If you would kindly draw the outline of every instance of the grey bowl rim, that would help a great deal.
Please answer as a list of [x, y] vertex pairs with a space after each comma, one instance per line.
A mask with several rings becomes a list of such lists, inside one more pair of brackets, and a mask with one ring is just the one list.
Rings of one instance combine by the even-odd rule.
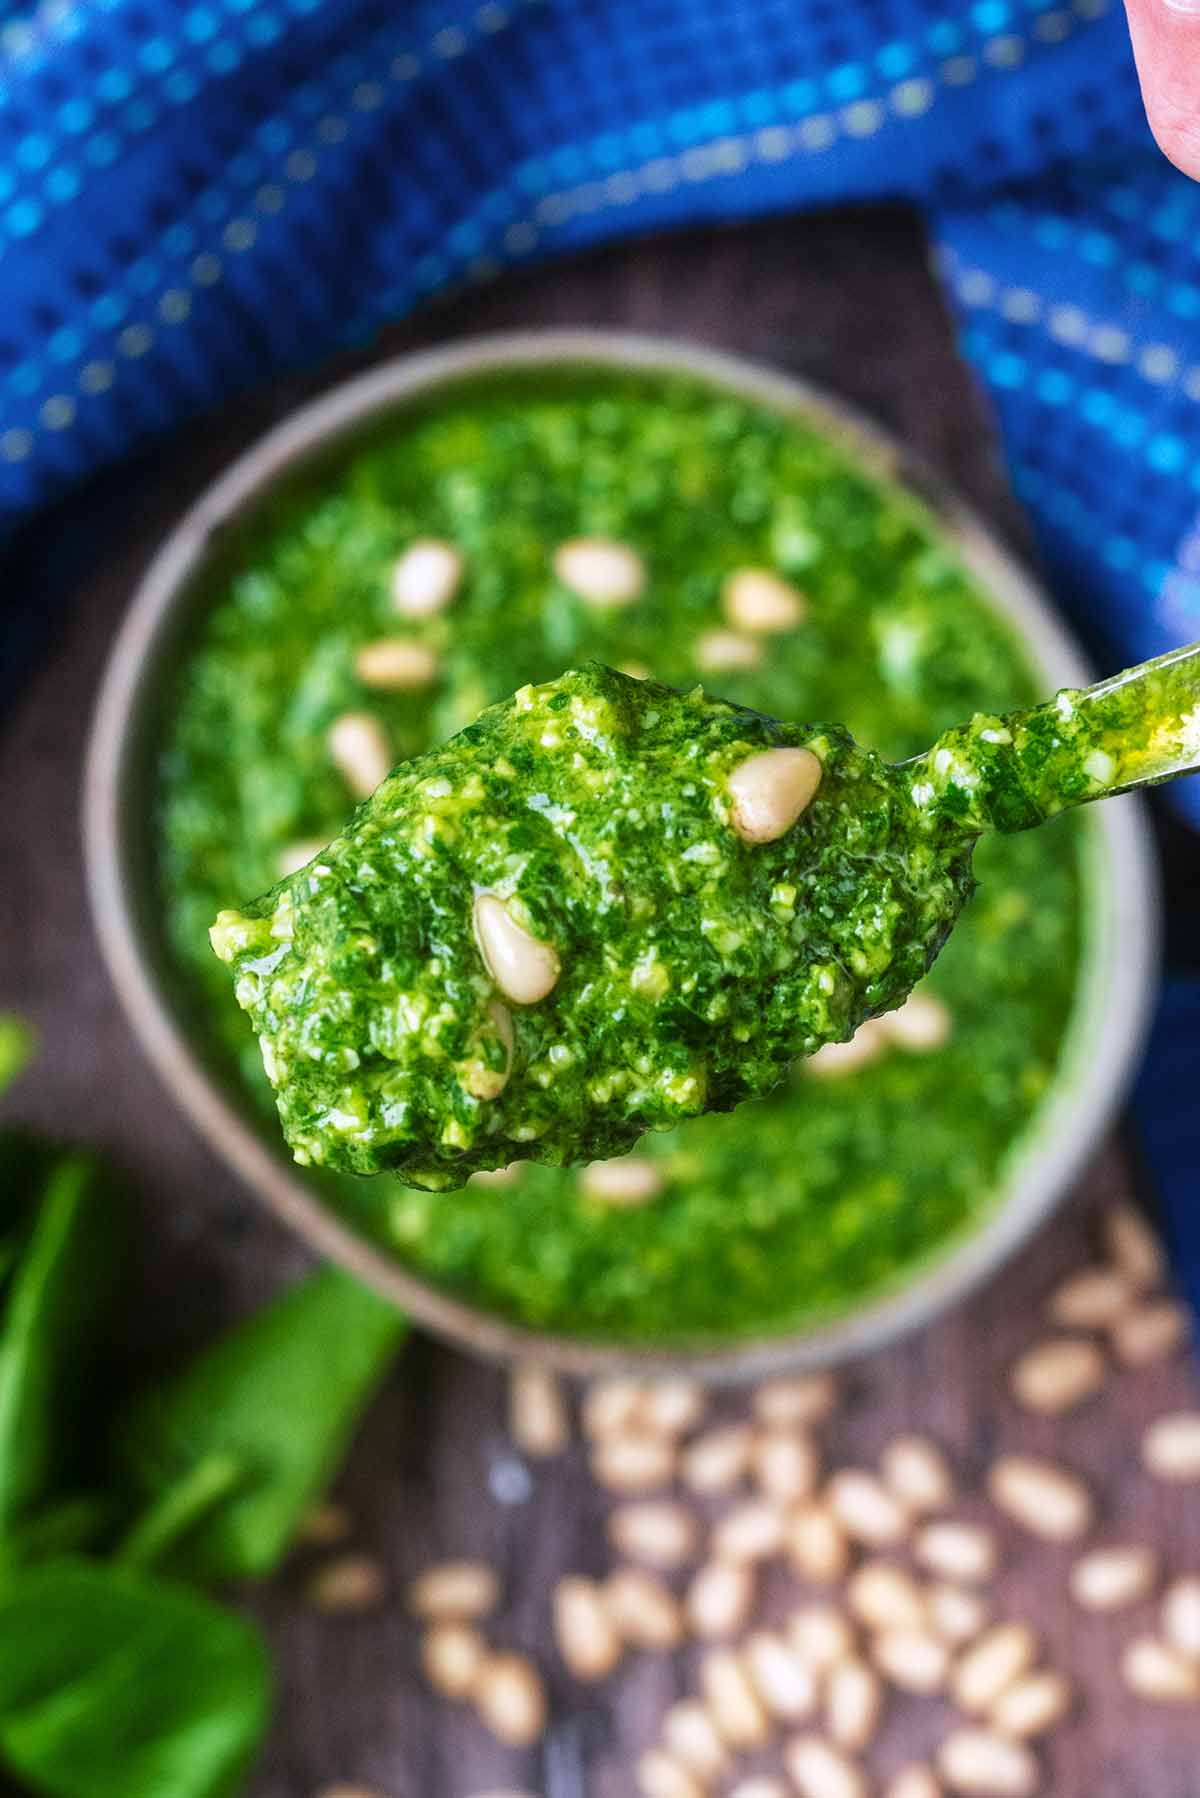
[[1094, 678], [1081, 651], [1026, 567], [921, 459], [840, 399], [797, 377], [741, 356], [685, 341], [617, 330], [569, 327], [488, 335], [395, 357], [328, 389], [284, 418], [232, 461], [179, 519], [138, 583], [110, 651], [94, 709], [83, 782], [83, 837], [88, 895], [101, 952], [135, 1037], [162, 1081], [203, 1138], [261, 1200], [316, 1250], [346, 1267], [441, 1337], [484, 1358], [534, 1360], [575, 1376], [685, 1371], [710, 1380], [741, 1380], [839, 1363], [886, 1346], [959, 1302], [1010, 1259], [1059, 1204], [1107, 1129], [1125, 1093], [1148, 1028], [1160, 937], [1157, 870], [1141, 801], [1129, 798], [1098, 806], [1086, 883], [1092, 915], [1071, 1037], [1087, 1032], [1088, 1058], [1081, 1068], [1079, 1040], [1063, 1054], [1075, 1077], [1060, 1076], [998, 1194], [979, 1224], [883, 1294], [823, 1322], [766, 1337], [660, 1345], [569, 1337], [527, 1327], [451, 1296], [419, 1278], [336, 1216], [224, 1096], [197, 1056], [155, 973], [135, 917], [137, 871], [128, 864], [123, 805], [142, 706], [151, 698], [158, 669], [154, 656], [216, 538], [304, 464], [444, 386], [542, 365], [654, 371], [693, 377], [780, 412], [809, 419], [847, 446], [879, 478], [905, 487], [932, 516], [1050, 685], [1079, 686]]

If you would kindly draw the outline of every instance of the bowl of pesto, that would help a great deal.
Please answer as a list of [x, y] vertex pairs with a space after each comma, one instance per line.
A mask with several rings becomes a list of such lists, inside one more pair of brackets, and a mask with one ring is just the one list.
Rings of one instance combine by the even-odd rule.
[[521, 1163], [446, 1193], [294, 1165], [286, 1156], [257, 1042], [207, 941], [212, 918], [307, 862], [392, 764], [441, 743], [499, 697], [592, 659], [789, 718], [843, 719], [861, 743], [899, 761], [975, 710], [1002, 711], [1090, 678], [1079, 654], [1023, 570], [960, 505], [843, 407], [778, 374], [710, 351], [611, 333], [561, 332], [480, 341], [386, 365], [316, 400], [242, 457], [189, 512], [145, 576], [115, 646], [97, 708], [85, 787], [89, 881], [100, 941], [133, 1024], [160, 1073], [216, 1149], [295, 1227], [435, 1329], [482, 1352], [542, 1356], [570, 1370], [690, 1365], [717, 1376], [834, 1360], [878, 1345], [961, 1297], [1022, 1243], [1063, 1194], [1113, 1116], [1144, 1033], [1156, 942], [1155, 884], [1139, 802], [1129, 799], [979, 846], [977, 892], [947, 948], [906, 1006], [800, 1066], [765, 1099], [642, 1138], [630, 1155], [576, 1170]]

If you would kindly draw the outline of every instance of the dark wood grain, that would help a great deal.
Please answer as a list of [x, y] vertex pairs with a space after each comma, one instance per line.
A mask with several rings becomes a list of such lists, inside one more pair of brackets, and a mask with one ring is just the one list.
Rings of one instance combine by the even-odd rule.
[[[167, 447], [97, 485], [89, 516], [105, 515], [106, 547], [78, 573], [54, 648], [0, 728], [0, 999], [35, 1017], [44, 1045], [36, 1076], [15, 1088], [6, 1111], [104, 1147], [129, 1170], [139, 1195], [139, 1262], [127, 1344], [130, 1356], [152, 1368], [268, 1294], [305, 1264], [305, 1252], [258, 1208], [182, 1122], [140, 1058], [99, 965], [86, 913], [77, 841], [79, 768], [87, 716], [110, 635], [141, 566], [180, 510], [231, 454], [331, 375], [406, 346], [492, 329], [555, 323], [617, 324], [702, 339], [780, 362], [838, 390], [919, 449], [1009, 535], [1020, 535], [979, 403], [957, 359], [915, 226], [901, 213], [868, 213], [776, 223], [628, 247], [460, 297], [320, 376], [284, 382], [192, 427]], [[604, 1500], [588, 1478], [581, 1448], [538, 1470], [519, 1460], [504, 1436], [502, 1377], [426, 1340], [415, 1339], [364, 1427], [343, 1481], [361, 1543], [386, 1566], [392, 1593], [433, 1557], [481, 1553], [504, 1572], [507, 1596], [495, 1636], [530, 1650], [544, 1667], [554, 1696], [554, 1726], [541, 1752], [516, 1756], [494, 1745], [469, 1715], [435, 1702], [417, 1674], [417, 1636], [396, 1601], [367, 1618], [334, 1622], [306, 1609], [301, 1588], [312, 1554], [252, 1604], [270, 1626], [283, 1681], [278, 1723], [253, 1788], [254, 1798], [308, 1798], [334, 1779], [368, 1781], [389, 1798], [459, 1798], [513, 1784], [552, 1798], [633, 1798], [632, 1758], [652, 1740], [660, 1711], [693, 1680], [693, 1658], [635, 1658], [597, 1694], [571, 1687], [548, 1644], [549, 1591], [559, 1572], [602, 1568]], [[1104, 1495], [1104, 1533], [1160, 1542], [1174, 1568], [1200, 1567], [1200, 1504], [1182, 1489], [1156, 1488], [1138, 1468], [1136, 1440], [1149, 1417], [1198, 1397], [1189, 1365], [1117, 1378], [1105, 1395], [1059, 1426], [1023, 1420], [1003, 1395], [1005, 1366], [1037, 1329], [1039, 1303], [1056, 1274], [1085, 1258], [1095, 1208], [1130, 1185], [1124, 1158], [1110, 1149], [1051, 1228], [983, 1295], [905, 1345], [852, 1370], [849, 1403], [825, 1435], [833, 1458], [870, 1458], [897, 1427], [920, 1426], [941, 1438], [970, 1482], [999, 1445], [1023, 1444], [1078, 1465]], [[1046, 1789], [1059, 1798], [1195, 1798], [1200, 1791], [1200, 1722], [1195, 1714], [1156, 1712], [1125, 1697], [1115, 1672], [1119, 1643], [1146, 1617], [1083, 1623], [1064, 1598], [1065, 1553], [1008, 1537], [999, 1608], [1035, 1617], [1054, 1657], [1074, 1672], [1085, 1698], [1075, 1720], [1054, 1737]], [[946, 1715], [936, 1703], [896, 1703], [875, 1757], [880, 1772], [933, 1743]], [[796, 1598], [783, 1582], [767, 1596], [772, 1615]]]

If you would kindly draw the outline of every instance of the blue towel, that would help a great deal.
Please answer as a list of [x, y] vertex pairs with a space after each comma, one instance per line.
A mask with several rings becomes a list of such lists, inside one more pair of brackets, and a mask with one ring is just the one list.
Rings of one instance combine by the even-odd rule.
[[[1140, 106], [1124, 18], [1117, 0], [425, 0], [42, 0], [0, 26], [0, 520], [11, 525], [82, 477], [240, 387], [349, 343], [436, 292], [625, 233], [853, 199], [905, 197], [924, 209], [966, 353], [990, 393], [1014, 483], [1031, 516], [1058, 595], [1116, 663], [1136, 660], [1200, 635], [1200, 192], [1155, 151]], [[1200, 1018], [1182, 1002], [1165, 1013], [1145, 1094], [1188, 1093], [1200, 1051]], [[1196, 1185], [1194, 1113], [1174, 1136], [1148, 1120], [1181, 1241]], [[1200, 781], [1176, 790], [1178, 803], [1200, 822]]]

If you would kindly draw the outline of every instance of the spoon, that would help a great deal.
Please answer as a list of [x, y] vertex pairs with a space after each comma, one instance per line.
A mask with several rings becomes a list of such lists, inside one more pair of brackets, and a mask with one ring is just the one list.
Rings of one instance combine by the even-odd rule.
[[971, 852], [982, 833], [1025, 830], [1077, 805], [1171, 779], [1200, 767], [1200, 644], [1028, 709], [970, 719], [910, 761], [890, 765], [839, 727], [784, 724], [695, 690], [685, 693], [591, 664], [494, 706], [447, 743], [395, 768], [323, 853], [243, 909], [222, 911], [210, 935], [252, 1020], [294, 1159], [360, 1173], [392, 1169], [407, 1183], [435, 1190], [460, 1185], [474, 1172], [529, 1158], [557, 1165], [620, 1155], [644, 1132], [766, 1093], [796, 1061], [900, 1004], [932, 963], [972, 891]]

